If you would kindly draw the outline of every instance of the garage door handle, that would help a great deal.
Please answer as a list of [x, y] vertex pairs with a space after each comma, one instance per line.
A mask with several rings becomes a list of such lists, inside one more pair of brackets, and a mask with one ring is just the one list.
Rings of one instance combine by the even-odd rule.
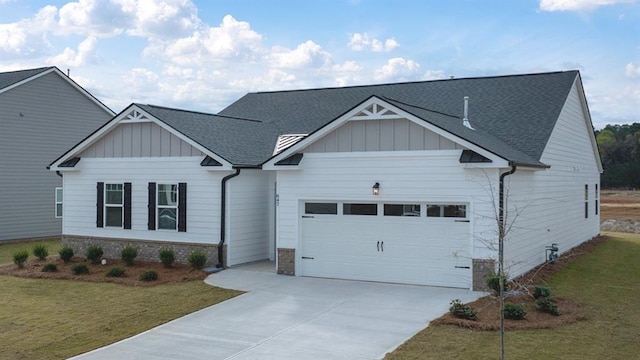
[[469, 220], [455, 220], [455, 222], [464, 222], [468, 223], [471, 221]]
[[308, 257], [302, 256], [302, 259], [314, 259], [314, 257]]
[[464, 269], [470, 269], [470, 266], [455, 266], [455, 268]]
[[314, 218], [314, 216], [303, 215], [302, 218]]

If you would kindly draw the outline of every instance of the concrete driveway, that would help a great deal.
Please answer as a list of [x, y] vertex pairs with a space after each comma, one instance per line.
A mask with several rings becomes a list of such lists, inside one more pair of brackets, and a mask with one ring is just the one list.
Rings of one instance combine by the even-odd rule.
[[180, 318], [133, 337], [79, 356], [75, 359], [301, 359], [379, 359], [427, 326], [428, 322], [446, 312], [450, 301], [457, 298], [465, 302], [474, 300], [484, 294], [465, 290], [444, 288], [311, 278], [290, 277], [262, 271], [259, 265], [224, 270], [208, 277], [205, 282], [216, 286], [247, 291], [246, 294]]

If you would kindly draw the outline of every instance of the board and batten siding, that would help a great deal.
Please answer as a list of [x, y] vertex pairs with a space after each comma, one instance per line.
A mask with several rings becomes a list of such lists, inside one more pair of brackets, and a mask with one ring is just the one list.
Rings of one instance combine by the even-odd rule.
[[61, 219], [55, 217], [55, 187], [62, 187], [62, 179], [54, 173], [46, 169], [49, 163], [105, 123], [113, 116], [55, 73], [49, 73], [0, 94], [0, 201], [3, 205], [0, 209], [0, 241], [61, 235]]
[[[495, 252], [486, 246], [483, 240], [496, 238], [496, 220], [485, 216], [495, 212], [495, 200], [487, 189], [496, 187], [497, 169], [474, 169], [466, 168], [459, 163], [460, 150], [438, 150], [434, 151], [421, 151], [354, 153], [305, 153], [301, 171], [291, 170], [277, 172], [277, 183], [279, 203], [277, 210], [277, 248], [297, 248], [299, 244], [299, 224], [300, 216], [299, 203], [305, 200], [320, 201], [326, 200], [339, 201], [412, 203], [469, 203], [468, 209], [470, 221], [469, 252], [473, 258], [495, 258]], [[380, 194], [376, 196], [372, 194], [372, 187], [377, 181], [380, 185]]]
[[227, 184], [228, 198], [227, 237], [228, 241], [227, 252], [227, 261], [229, 266], [270, 258], [270, 228], [269, 219], [272, 218], [269, 213], [273, 211], [270, 199], [273, 195], [269, 190], [269, 173], [256, 169], [246, 169], [241, 171], [240, 175], [230, 180]]
[[[89, 236], [113, 238], [216, 244], [219, 240], [220, 226], [220, 199], [221, 179], [232, 171], [209, 171], [199, 165], [203, 157], [192, 157], [119, 158], [83, 158], [76, 166], [77, 170], [64, 172], [64, 181], [65, 199], [63, 233], [67, 235]], [[187, 232], [164, 230], [149, 231], [147, 227], [148, 213], [148, 182], [175, 184], [182, 182], [187, 182]], [[113, 183], [132, 182], [132, 229], [125, 229], [104, 227], [100, 228], [96, 227], [96, 182]]]
[[347, 122], [328, 134], [319, 139], [302, 151], [312, 153], [341, 152], [377, 151], [438, 150], [463, 149], [460, 145], [437, 134], [407, 119], [385, 119], [381, 120], [353, 120]]
[[120, 124], [99, 140], [81, 153], [78, 157], [125, 157], [154, 157], [205, 156], [202, 152], [163, 128], [152, 122], [145, 122], [141, 123], [136, 123]]
[[[586, 119], [586, 112], [581, 103], [578, 85], [574, 84], [570, 92], [542, 156], [541, 161], [551, 167], [547, 170], [537, 171], [518, 170], [514, 175], [507, 177], [508, 222], [514, 219], [516, 212], [518, 217], [512, 223], [512, 228], [505, 243], [505, 256], [508, 260], [505, 266], [511, 277], [516, 276], [545, 261], [545, 247], [557, 242], [560, 252], [564, 252], [599, 234], [600, 224], [600, 215], [595, 213], [595, 184], [600, 188], [600, 174], [597, 167], [597, 161], [589, 137], [590, 128]], [[585, 218], [584, 186], [588, 184], [588, 195], [589, 217]]]

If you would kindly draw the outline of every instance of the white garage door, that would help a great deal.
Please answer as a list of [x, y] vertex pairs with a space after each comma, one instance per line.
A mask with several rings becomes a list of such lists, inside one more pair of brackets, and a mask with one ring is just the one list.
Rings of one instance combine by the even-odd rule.
[[467, 204], [386, 203], [321, 202], [302, 202], [301, 229], [301, 275], [308, 276], [414, 284], [469, 288], [471, 284], [470, 227]]

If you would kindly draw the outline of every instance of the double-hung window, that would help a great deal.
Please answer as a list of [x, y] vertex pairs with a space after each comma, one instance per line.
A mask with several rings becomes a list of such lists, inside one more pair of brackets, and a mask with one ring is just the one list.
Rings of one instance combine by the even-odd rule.
[[105, 201], [104, 205], [105, 209], [105, 227], [123, 227], [124, 201], [124, 189], [123, 184], [111, 184], [107, 183], [105, 186]]
[[55, 189], [55, 218], [62, 218], [63, 214], [63, 188], [59, 187], [58, 187], [56, 188]]
[[160, 230], [177, 230], [178, 208], [178, 184], [157, 184], [157, 228]]

